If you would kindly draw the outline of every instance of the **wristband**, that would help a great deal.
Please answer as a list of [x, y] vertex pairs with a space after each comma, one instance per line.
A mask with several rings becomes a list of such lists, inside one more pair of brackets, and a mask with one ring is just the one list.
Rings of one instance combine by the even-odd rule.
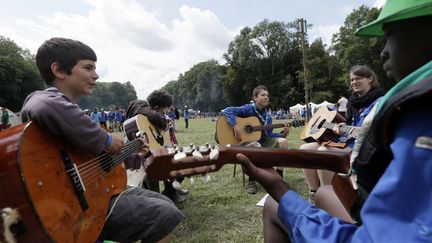
[[111, 134], [107, 133], [108, 137], [108, 139], [105, 145], [105, 148], [109, 147], [112, 143], [112, 138]]

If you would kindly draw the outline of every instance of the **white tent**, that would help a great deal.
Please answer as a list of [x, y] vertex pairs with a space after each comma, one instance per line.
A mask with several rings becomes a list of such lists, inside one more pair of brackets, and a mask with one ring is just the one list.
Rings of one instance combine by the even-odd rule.
[[[15, 126], [21, 123], [21, 118], [17, 114], [16, 114], [12, 111], [7, 108], [5, 109], [8, 111], [9, 117], [9, 124], [10, 122], [11, 126]], [[3, 107], [0, 107], [0, 115], [1, 113], [1, 108]]]
[[299, 109], [305, 109], [306, 106], [304, 105], [302, 105], [298, 103], [299, 104], [297, 104], [293, 106], [289, 107], [289, 110], [291, 114], [295, 114], [301, 110]]
[[331, 109], [334, 109], [335, 108], [335, 104], [331, 103], [327, 101], [325, 101], [321, 103], [316, 106], [317, 109], [322, 108], [320, 107], [326, 106]]

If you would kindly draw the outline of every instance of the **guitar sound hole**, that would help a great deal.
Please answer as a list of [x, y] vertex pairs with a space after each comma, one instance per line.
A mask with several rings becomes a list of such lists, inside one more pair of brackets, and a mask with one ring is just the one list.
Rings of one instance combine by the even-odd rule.
[[317, 128], [319, 129], [322, 128], [323, 124], [327, 121], [324, 119], [319, 123]]
[[249, 134], [253, 132], [253, 127], [250, 125], [246, 125], [244, 129], [245, 132]]

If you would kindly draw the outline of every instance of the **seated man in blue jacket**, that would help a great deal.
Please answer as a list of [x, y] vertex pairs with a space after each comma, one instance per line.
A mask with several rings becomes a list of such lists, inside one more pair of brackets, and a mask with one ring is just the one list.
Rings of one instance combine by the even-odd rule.
[[[236, 122], [236, 117], [249, 117], [253, 116], [257, 117], [262, 125], [268, 125], [272, 124], [272, 118], [270, 113], [268, 112], [267, 107], [269, 103], [269, 93], [267, 87], [263, 85], [259, 85], [255, 87], [252, 94], [253, 102], [239, 107], [228, 107], [223, 110], [222, 114], [226, 116], [228, 124], [230, 124], [233, 128], [236, 139], [240, 141], [241, 139], [241, 132], [239, 127]], [[260, 139], [256, 145], [248, 145], [251, 146], [275, 147], [282, 148], [288, 148], [288, 142], [286, 138], [284, 138], [288, 135], [289, 129], [287, 125], [281, 133], [273, 133], [272, 129], [266, 130], [264, 133], [263, 131]], [[246, 191], [251, 194], [255, 194], [257, 190], [256, 187], [256, 183], [253, 178], [249, 177], [248, 183], [246, 187]], [[279, 173], [282, 177], [282, 168], [278, 168]]]

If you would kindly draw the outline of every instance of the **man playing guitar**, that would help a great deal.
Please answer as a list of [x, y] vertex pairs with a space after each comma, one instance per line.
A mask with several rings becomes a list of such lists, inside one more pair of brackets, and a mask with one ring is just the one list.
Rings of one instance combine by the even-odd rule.
[[[253, 89], [252, 96], [253, 102], [239, 107], [228, 107], [222, 110], [222, 115], [226, 116], [228, 124], [232, 126], [236, 139], [240, 141], [241, 139], [241, 132], [236, 122], [236, 117], [248, 117], [253, 116], [257, 117], [262, 125], [268, 125], [272, 124], [272, 118], [270, 113], [268, 112], [267, 107], [269, 103], [269, 93], [267, 87], [263, 85], [259, 85]], [[259, 141], [248, 145], [249, 146], [278, 147], [279, 148], [288, 148], [288, 142], [286, 138], [289, 132], [289, 128], [288, 125], [283, 128], [283, 133], [273, 133], [271, 129], [263, 131]], [[246, 187], [246, 191], [251, 194], [256, 194], [256, 181], [250, 177]], [[282, 177], [282, 168], [278, 168], [278, 172]]]

